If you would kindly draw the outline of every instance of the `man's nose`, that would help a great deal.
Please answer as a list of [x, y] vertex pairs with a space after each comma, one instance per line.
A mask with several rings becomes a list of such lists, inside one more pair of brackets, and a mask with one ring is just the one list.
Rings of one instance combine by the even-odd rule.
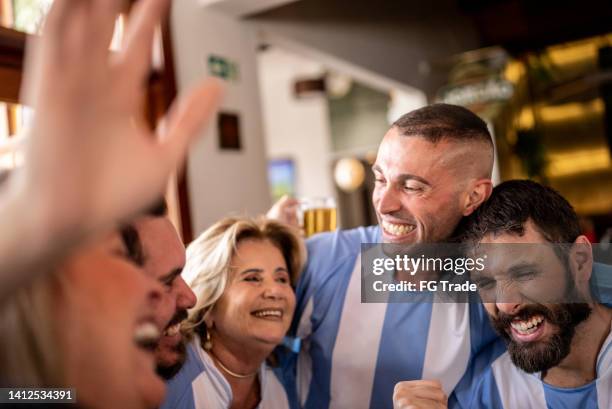
[[177, 307], [181, 309], [188, 309], [194, 307], [196, 303], [197, 299], [195, 294], [182, 278], [179, 275], [176, 279], [178, 288], [177, 295]]
[[519, 303], [496, 303], [496, 306], [498, 310], [506, 314], [507, 315], [513, 315], [517, 313], [520, 309], [521, 304]]
[[523, 293], [523, 286], [514, 282], [513, 280], [499, 280], [495, 289], [495, 300], [496, 304], [501, 311], [509, 310], [513, 310], [520, 307], [520, 305], [526, 302]]
[[380, 214], [388, 214], [393, 213], [400, 210], [401, 204], [399, 198], [399, 194], [396, 189], [392, 186], [386, 186], [380, 190], [379, 195], [379, 199], [377, 209]]

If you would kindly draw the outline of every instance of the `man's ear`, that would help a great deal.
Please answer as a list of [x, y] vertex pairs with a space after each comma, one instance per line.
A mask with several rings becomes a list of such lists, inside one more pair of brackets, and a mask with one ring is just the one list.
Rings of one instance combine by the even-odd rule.
[[462, 208], [463, 216], [468, 216], [490, 197], [493, 188], [491, 179], [487, 178], [481, 178], [483, 179], [478, 179], [471, 182], [466, 195]]
[[579, 284], [588, 283], [591, 277], [593, 265], [593, 257], [591, 244], [585, 235], [580, 235], [575, 241], [570, 249], [569, 258], [569, 262], [571, 270], [575, 277], [575, 281], [579, 288], [583, 286]]

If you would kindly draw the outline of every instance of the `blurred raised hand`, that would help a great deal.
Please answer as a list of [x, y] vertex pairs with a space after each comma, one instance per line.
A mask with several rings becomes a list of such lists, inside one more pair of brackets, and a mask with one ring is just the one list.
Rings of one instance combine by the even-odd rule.
[[298, 210], [300, 204], [298, 200], [287, 195], [284, 195], [269, 209], [266, 215], [267, 218], [279, 221], [289, 225], [300, 230], [300, 226], [298, 218]]
[[155, 28], [168, 8], [169, 0], [139, 0], [130, 14], [123, 49], [112, 54], [109, 49], [116, 17], [123, 10], [124, 0], [55, 0], [45, 23], [42, 37], [28, 46], [23, 93], [23, 99], [35, 109], [35, 116], [27, 142], [25, 166], [11, 177], [0, 197], [0, 279], [5, 285], [11, 274], [23, 274], [66, 252], [83, 239], [135, 214], [163, 194], [170, 174], [181, 164], [190, 143], [215, 112], [222, 93], [220, 84], [214, 80], [208, 80], [196, 85], [174, 103], [156, 136], [150, 132], [140, 113], [150, 67], [151, 53]]

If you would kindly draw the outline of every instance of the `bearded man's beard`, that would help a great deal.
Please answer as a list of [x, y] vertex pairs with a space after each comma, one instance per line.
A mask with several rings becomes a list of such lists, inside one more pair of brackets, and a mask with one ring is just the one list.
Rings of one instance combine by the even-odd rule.
[[[498, 317], [492, 319], [493, 326], [506, 342], [512, 362], [519, 368], [528, 373], [542, 372], [556, 366], [570, 353], [572, 340], [577, 326], [588, 318], [591, 312], [591, 307], [586, 303], [573, 303], [571, 304], [559, 304], [549, 308], [541, 304], [528, 305], [514, 315], [499, 313]], [[513, 339], [509, 332], [511, 322], [515, 319], [525, 320], [537, 315], [542, 315], [547, 323], [557, 328], [558, 332], [546, 340], [530, 342], [520, 342]]]

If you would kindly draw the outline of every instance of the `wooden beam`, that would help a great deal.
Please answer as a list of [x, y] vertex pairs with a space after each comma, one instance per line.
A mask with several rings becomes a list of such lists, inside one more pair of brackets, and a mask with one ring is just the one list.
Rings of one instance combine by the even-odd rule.
[[0, 66], [8, 68], [12, 68], [21, 70], [23, 67], [23, 63], [27, 36], [25, 33], [3, 27], [0, 27]]
[[0, 66], [0, 100], [2, 101], [16, 104], [19, 103], [19, 94], [22, 77], [21, 71], [16, 69]]

